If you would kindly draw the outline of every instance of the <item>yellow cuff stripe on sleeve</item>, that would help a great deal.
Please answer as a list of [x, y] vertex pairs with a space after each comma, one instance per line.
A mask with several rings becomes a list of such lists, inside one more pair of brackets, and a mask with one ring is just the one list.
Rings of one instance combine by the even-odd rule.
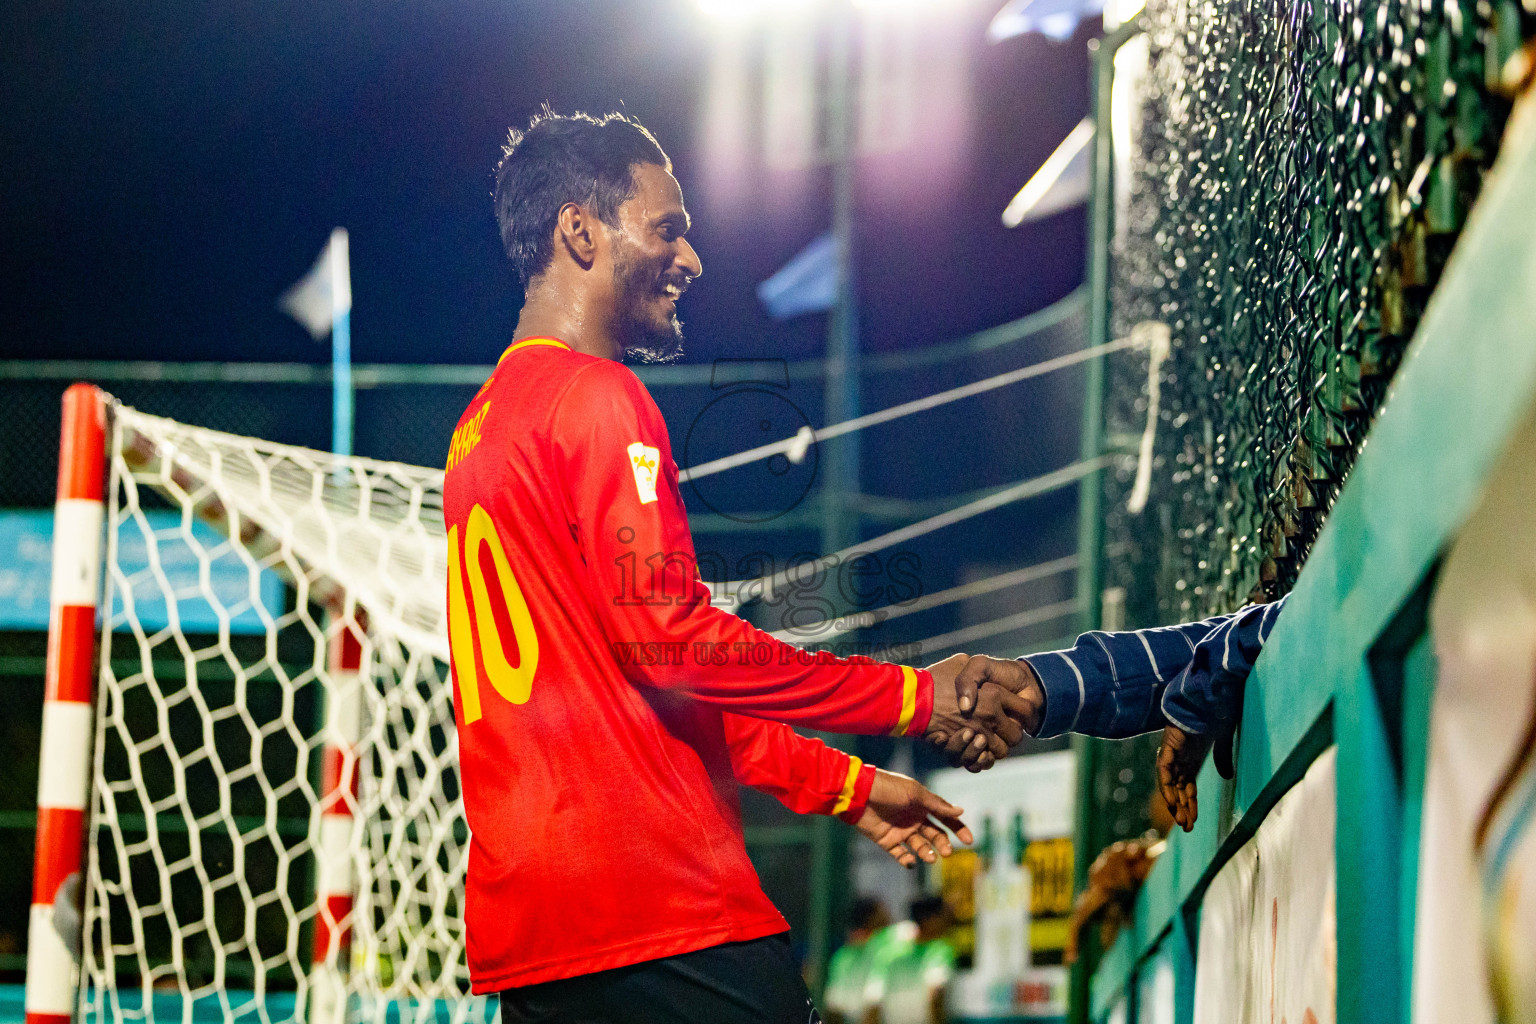
[[832, 816], [840, 815], [850, 808], [863, 762], [856, 756], [850, 756], [847, 775], [841, 792], [831, 812]]
[[917, 672], [909, 666], [900, 666], [902, 677], [902, 699], [900, 715], [897, 724], [890, 735], [896, 736], [904, 736], [915, 715], [917, 699]]

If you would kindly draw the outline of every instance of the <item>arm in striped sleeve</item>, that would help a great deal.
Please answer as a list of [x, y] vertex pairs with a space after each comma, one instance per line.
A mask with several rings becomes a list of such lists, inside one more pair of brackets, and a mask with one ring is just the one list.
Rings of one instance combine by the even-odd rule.
[[1045, 709], [1038, 737], [1045, 738], [1072, 732], [1107, 738], [1124, 738], [1164, 726], [1160, 702], [1164, 688], [1192, 661], [1197, 645], [1226, 619], [1222, 617], [1175, 626], [1123, 632], [1094, 631], [1082, 634], [1072, 648], [1027, 656], [1023, 659], [1039, 678], [1045, 697]]
[[1251, 606], [1233, 614], [1174, 626], [1123, 632], [1095, 631], [1083, 634], [1072, 648], [1024, 657], [1039, 679], [1046, 698], [1039, 738], [1073, 732], [1106, 738], [1123, 738], [1174, 724], [1188, 732], [1201, 732], [1236, 718], [1242, 686], [1284, 602]]
[[1249, 606], [1226, 618], [1197, 643], [1189, 664], [1171, 680], [1161, 698], [1161, 711], [1167, 722], [1190, 734], [1221, 732], [1234, 726], [1240, 711], [1243, 685], [1271, 632], [1285, 602], [1284, 598], [1276, 602]]

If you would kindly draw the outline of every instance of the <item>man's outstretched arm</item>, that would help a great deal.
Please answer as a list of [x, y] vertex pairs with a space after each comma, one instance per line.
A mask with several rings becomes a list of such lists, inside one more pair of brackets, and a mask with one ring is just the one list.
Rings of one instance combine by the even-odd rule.
[[1071, 732], [1107, 738], [1124, 738], [1174, 724], [1191, 733], [1213, 732], [1235, 721], [1240, 707], [1241, 689], [1285, 601], [1270, 604], [1254, 605], [1232, 614], [1175, 626], [1123, 632], [1094, 631], [1082, 634], [1072, 648], [1030, 655], [1011, 661], [980, 656], [972, 658], [957, 680], [962, 703], [969, 696], [984, 708], [994, 704], [980, 688], [988, 681], [1027, 699], [1032, 715], [1022, 722], [1028, 735], [1045, 739]]
[[[1230, 615], [1182, 625], [1138, 631], [1084, 633], [1072, 648], [1008, 661], [980, 656], [971, 659], [957, 681], [960, 700], [973, 699], [979, 712], [991, 713], [1001, 709], [1014, 716], [1031, 736], [1048, 737], [1070, 732], [1117, 739], [1165, 727], [1165, 738], [1158, 762], [1160, 788], [1177, 822], [1188, 830], [1197, 816], [1194, 781], [1206, 753], [1216, 744], [1218, 766], [1226, 776], [1231, 774], [1231, 737], [1240, 713], [1243, 685], [1282, 610], [1284, 598], [1274, 603], [1250, 606]], [[976, 771], [990, 764], [990, 753], [973, 744], [967, 729], [947, 738], [946, 749]]]
[[1224, 622], [1224, 617], [1166, 627], [1122, 632], [1093, 631], [1082, 634], [1070, 649], [1029, 655], [1019, 660], [1035, 674], [1044, 702], [1041, 719], [1031, 734], [1041, 739], [1073, 732], [1105, 738], [1124, 738], [1161, 728], [1165, 724], [1160, 701], [1169, 683], [1189, 666], [1201, 642]]
[[954, 852], [944, 828], [948, 827], [966, 845], [974, 838], [959, 817], [963, 812], [910, 778], [876, 768], [819, 740], [799, 735], [784, 724], [725, 713], [722, 717], [734, 775], [739, 782], [770, 794], [796, 813], [833, 815], [856, 828], [905, 867], [915, 867], [919, 860], [931, 863]]
[[[1081, 635], [1073, 647], [1009, 660], [975, 656], [957, 680], [959, 702], [971, 701], [981, 715], [1004, 712], [1020, 723], [1027, 734], [1041, 739], [1073, 732], [1109, 738], [1124, 738], [1163, 726], [1160, 705], [1163, 689], [1189, 664], [1199, 644], [1225, 617], [1174, 626], [1127, 632], [1092, 631]], [[940, 740], [947, 751], [973, 771], [988, 767], [993, 759], [972, 730], [963, 729]]]
[[[677, 690], [726, 711], [834, 732], [923, 736], [946, 722], [954, 729], [962, 720], [953, 680], [960, 663], [952, 658], [925, 670], [801, 650], [712, 605], [710, 592], [697, 576], [696, 559], [664, 421], [639, 379], [618, 363], [595, 362], [575, 377], [550, 418], [559, 486], [570, 502], [568, 525], [578, 539], [586, 565], [585, 594], [626, 677], [637, 685]], [[1015, 722], [972, 715], [1001, 755], [1022, 736]]]

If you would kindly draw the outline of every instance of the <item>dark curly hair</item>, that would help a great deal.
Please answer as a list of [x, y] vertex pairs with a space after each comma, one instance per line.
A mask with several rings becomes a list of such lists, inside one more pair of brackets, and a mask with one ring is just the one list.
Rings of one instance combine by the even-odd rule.
[[634, 118], [616, 111], [597, 117], [584, 113], [558, 115], [546, 105], [525, 131], [511, 130], [495, 173], [494, 206], [503, 245], [524, 287], [548, 266], [553, 256], [553, 236], [560, 209], [569, 201], [588, 205], [603, 222], [616, 227], [618, 207], [634, 194], [633, 167], [642, 164], [656, 164], [671, 172], [672, 162], [651, 133]]

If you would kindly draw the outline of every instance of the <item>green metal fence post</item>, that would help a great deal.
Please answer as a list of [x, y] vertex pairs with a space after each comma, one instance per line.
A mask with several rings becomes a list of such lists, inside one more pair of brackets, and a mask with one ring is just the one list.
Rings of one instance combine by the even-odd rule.
[[[1092, 154], [1088, 278], [1089, 300], [1089, 347], [1106, 343], [1109, 331], [1109, 250], [1112, 234], [1113, 192], [1112, 140], [1109, 125], [1114, 52], [1127, 35], [1123, 31], [1089, 44], [1093, 67], [1093, 104], [1096, 128]], [[1101, 471], [1086, 474], [1079, 487], [1078, 567], [1076, 593], [1080, 630], [1091, 630], [1099, 626], [1101, 593], [1100, 561], [1103, 531]], [[1074, 892], [1081, 892], [1086, 883], [1087, 869], [1095, 853], [1094, 781], [1096, 753], [1093, 743], [1074, 736], [1072, 745], [1077, 757], [1077, 787], [1074, 829]], [[1080, 457], [1084, 461], [1098, 458], [1103, 451], [1104, 360], [1094, 359], [1086, 364]], [[1070, 1019], [1076, 1024], [1088, 1021], [1090, 957], [1084, 957], [1072, 969]]]
[[[829, 319], [826, 364], [825, 422], [831, 424], [857, 417], [860, 407], [860, 361], [857, 300], [854, 278], [854, 176], [856, 113], [852, 78], [856, 21], [851, 10], [836, 8], [829, 13], [831, 40], [827, 111], [827, 126], [833, 184], [832, 221], [836, 252], [836, 297]], [[830, 958], [837, 944], [848, 896], [849, 833], [824, 816], [813, 823], [813, 859], [807, 946], [807, 975], [813, 994], [820, 999]], [[860, 540], [861, 524], [855, 500], [860, 490], [860, 438], [857, 433], [832, 440], [823, 447], [821, 546], [824, 555], [842, 550]], [[822, 595], [841, 613], [845, 604], [829, 571]]]
[[[1408, 969], [1412, 948], [1411, 898], [1403, 891], [1414, 884], [1417, 873], [1403, 870], [1407, 848], [1405, 790], [1408, 763], [1422, 764], [1422, 745], [1427, 743], [1427, 715], [1415, 708], [1424, 725], [1412, 738], [1416, 746], [1410, 759], [1405, 739], [1406, 685], [1410, 657], [1416, 653], [1414, 699], [1426, 702], [1432, 688], [1422, 667], [1429, 608], [1435, 576], [1431, 571], [1371, 647], [1359, 674], [1342, 682], [1335, 702], [1335, 738], [1337, 743], [1336, 904], [1338, 962], [1337, 1019], [1372, 1024], [1407, 1024], [1410, 1018]], [[1413, 788], [1422, 789], [1421, 771], [1414, 771]]]

